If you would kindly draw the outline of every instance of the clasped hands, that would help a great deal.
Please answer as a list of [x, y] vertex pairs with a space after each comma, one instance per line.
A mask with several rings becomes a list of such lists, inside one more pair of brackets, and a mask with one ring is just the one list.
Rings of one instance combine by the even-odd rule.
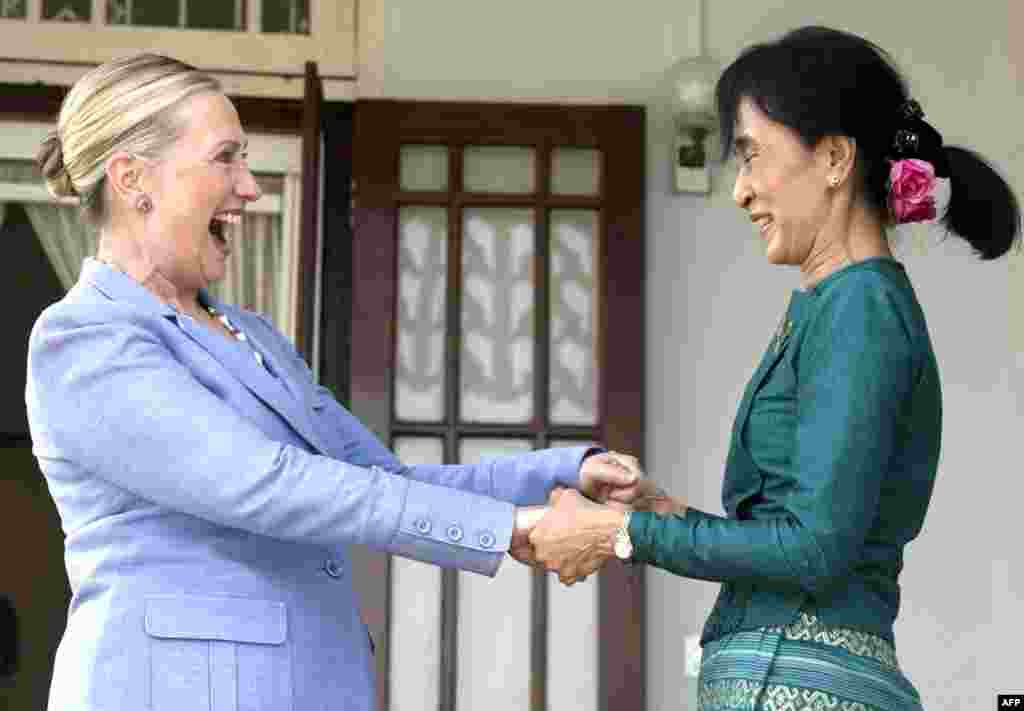
[[561, 582], [567, 585], [583, 580], [614, 556], [614, 542], [617, 531], [623, 524], [626, 511], [652, 511], [663, 515], [682, 512], [686, 509], [681, 503], [670, 498], [649, 479], [645, 477], [635, 457], [614, 452], [606, 452], [588, 457], [580, 468], [580, 491], [558, 488], [551, 492], [548, 505], [517, 508], [515, 526], [509, 553], [520, 562], [532, 566], [540, 566], [557, 573]]

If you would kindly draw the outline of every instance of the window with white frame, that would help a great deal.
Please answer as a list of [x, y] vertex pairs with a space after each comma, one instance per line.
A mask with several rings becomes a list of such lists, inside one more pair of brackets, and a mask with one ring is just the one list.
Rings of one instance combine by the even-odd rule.
[[[224, 301], [265, 314], [291, 341], [295, 340], [301, 183], [300, 141], [297, 137], [249, 134], [249, 162], [263, 191], [263, 197], [248, 206], [240, 234], [234, 237], [227, 278], [210, 288], [214, 296]], [[23, 207], [42, 246], [64, 288], [69, 289], [77, 280], [84, 258], [96, 255], [98, 234], [79, 220], [79, 207], [71, 200], [56, 201], [48, 194], [31, 156], [50, 126], [38, 124], [0, 122], [0, 226], [6, 205], [17, 203]]]

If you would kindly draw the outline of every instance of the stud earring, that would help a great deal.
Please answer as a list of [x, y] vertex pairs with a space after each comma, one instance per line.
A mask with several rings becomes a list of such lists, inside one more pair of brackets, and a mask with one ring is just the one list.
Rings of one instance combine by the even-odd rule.
[[146, 214], [150, 212], [153, 206], [152, 201], [148, 195], [141, 195], [136, 202], [136, 208], [140, 213]]

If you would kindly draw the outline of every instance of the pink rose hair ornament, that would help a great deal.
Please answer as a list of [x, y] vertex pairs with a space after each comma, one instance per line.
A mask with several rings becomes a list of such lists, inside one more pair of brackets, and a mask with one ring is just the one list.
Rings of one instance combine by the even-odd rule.
[[924, 120], [924, 114], [919, 104], [911, 98], [901, 106], [899, 114], [899, 129], [895, 132], [892, 144], [888, 182], [888, 205], [895, 224], [902, 224], [932, 220], [937, 217], [936, 196], [937, 178], [949, 178], [949, 169], [941, 135]]
[[935, 199], [933, 194], [936, 182], [934, 166], [930, 162], [919, 159], [902, 159], [891, 162], [889, 178], [889, 207], [896, 224], [903, 224], [931, 220], [936, 217]]

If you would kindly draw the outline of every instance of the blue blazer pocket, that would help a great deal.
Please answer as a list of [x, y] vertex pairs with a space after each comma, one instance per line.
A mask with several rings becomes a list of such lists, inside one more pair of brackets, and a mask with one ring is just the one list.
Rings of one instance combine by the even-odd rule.
[[215, 711], [236, 711], [247, 708], [292, 709], [292, 681], [287, 635], [286, 607], [281, 602], [243, 598], [178, 595], [147, 597], [145, 611], [145, 630], [150, 640], [150, 706], [155, 711], [189, 711], [196, 709]]

